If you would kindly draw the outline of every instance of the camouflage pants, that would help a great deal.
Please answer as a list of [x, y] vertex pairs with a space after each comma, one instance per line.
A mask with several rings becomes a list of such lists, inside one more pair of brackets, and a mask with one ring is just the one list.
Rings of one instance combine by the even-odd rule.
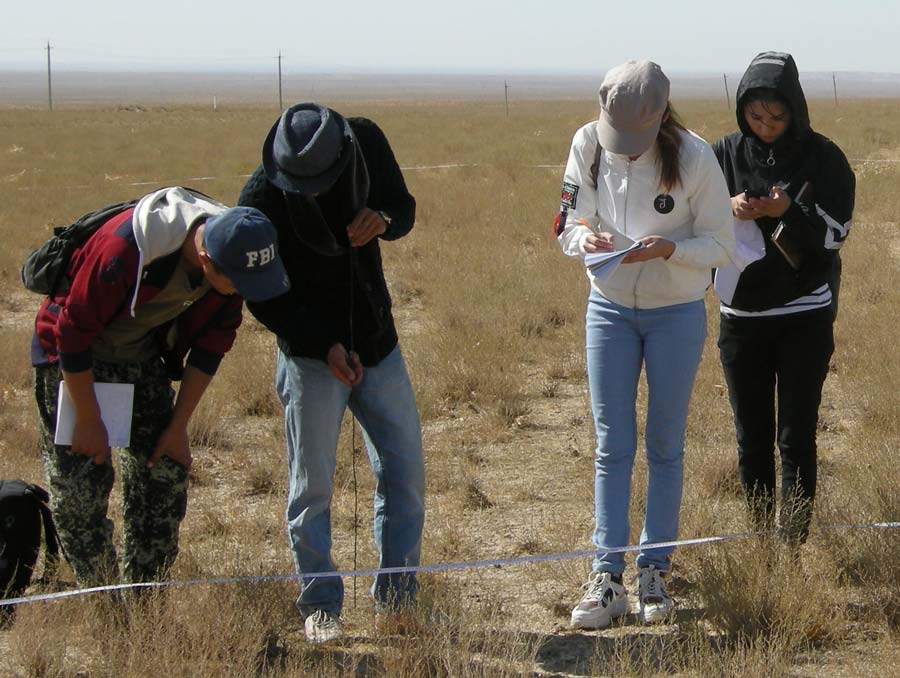
[[[95, 361], [93, 371], [96, 382], [130, 383], [135, 385], [130, 447], [119, 451], [118, 460], [121, 473], [123, 529], [122, 560], [124, 579], [129, 582], [151, 581], [163, 577], [178, 553], [179, 526], [186, 512], [187, 496], [187, 471], [165, 456], [150, 470], [145, 465], [172, 416], [174, 393], [161, 361], [153, 360], [140, 363], [113, 364]], [[66, 557], [79, 583], [85, 587], [118, 580], [118, 564], [113, 538], [113, 522], [107, 517], [109, 497], [114, 481], [112, 460], [98, 466], [88, 457], [73, 455], [68, 447], [54, 445], [58, 388], [62, 375], [57, 365], [35, 367], [35, 393], [40, 417], [40, 438], [46, 481], [51, 497], [50, 502]]]

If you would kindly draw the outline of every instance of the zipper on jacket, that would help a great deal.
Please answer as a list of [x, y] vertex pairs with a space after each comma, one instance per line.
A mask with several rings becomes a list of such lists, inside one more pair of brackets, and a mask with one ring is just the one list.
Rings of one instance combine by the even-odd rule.
[[627, 214], [628, 198], [630, 191], [630, 186], [632, 163], [633, 162], [630, 158], [627, 160], [626, 181], [626, 190], [623, 211], [623, 235], [627, 235]]
[[[631, 176], [633, 161], [629, 158], [627, 162], [626, 181], [626, 191], [623, 212], [623, 234], [627, 236], [627, 215], [628, 197], [630, 192]], [[642, 270], [641, 270], [635, 278], [633, 290], [632, 289], [634, 307], [637, 307], [637, 290], [638, 284]]]

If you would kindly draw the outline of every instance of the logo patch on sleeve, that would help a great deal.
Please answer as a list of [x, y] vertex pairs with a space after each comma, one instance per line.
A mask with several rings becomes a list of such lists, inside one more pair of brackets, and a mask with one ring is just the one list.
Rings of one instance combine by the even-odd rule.
[[654, 207], [657, 212], [663, 214], [669, 214], [674, 208], [675, 202], [671, 195], [667, 194], [661, 194], [654, 198]]
[[564, 182], [562, 187], [561, 200], [561, 206], [565, 209], [575, 209], [577, 202], [577, 195], [579, 190], [579, 186], [568, 182]]

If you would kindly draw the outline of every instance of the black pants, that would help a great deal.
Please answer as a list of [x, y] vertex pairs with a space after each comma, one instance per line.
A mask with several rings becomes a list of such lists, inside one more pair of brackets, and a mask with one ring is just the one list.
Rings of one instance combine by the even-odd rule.
[[745, 318], [720, 317], [719, 349], [735, 421], [741, 482], [747, 496], [755, 526], [759, 529], [772, 529], [774, 521], [776, 479], [774, 448], [776, 441], [781, 456], [781, 528], [789, 539], [803, 541], [807, 536], [816, 486], [817, 460], [816, 432], [822, 389], [834, 347], [832, 309], [826, 308], [780, 316]]

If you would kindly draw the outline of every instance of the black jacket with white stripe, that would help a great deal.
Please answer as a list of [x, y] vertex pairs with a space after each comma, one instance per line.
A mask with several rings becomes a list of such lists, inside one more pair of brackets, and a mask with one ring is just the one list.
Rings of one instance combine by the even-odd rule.
[[[787, 54], [770, 52], [759, 55], [745, 71], [737, 92], [737, 119], [740, 132], [722, 138], [713, 145], [732, 197], [748, 189], [767, 191], [774, 185], [780, 185], [794, 201], [782, 218], [758, 218], [755, 222], [763, 237], [766, 253], [741, 271], [732, 299], [723, 301], [723, 311], [758, 312], [774, 309], [802, 310], [802, 303], [794, 309], [791, 302], [815, 297], [814, 291], [830, 295], [826, 286], [832, 279], [838, 251], [846, 238], [852, 222], [855, 194], [855, 177], [844, 154], [835, 143], [811, 129], [807, 106], [793, 58]], [[743, 110], [747, 93], [754, 88], [774, 88], [787, 100], [791, 110], [791, 125], [774, 144], [766, 144], [753, 134], [745, 119]], [[771, 240], [772, 234], [782, 220], [792, 240], [802, 251], [802, 266], [795, 271]], [[799, 201], [794, 200], [805, 182], [807, 186]]]

